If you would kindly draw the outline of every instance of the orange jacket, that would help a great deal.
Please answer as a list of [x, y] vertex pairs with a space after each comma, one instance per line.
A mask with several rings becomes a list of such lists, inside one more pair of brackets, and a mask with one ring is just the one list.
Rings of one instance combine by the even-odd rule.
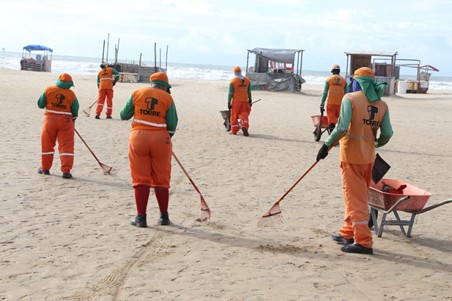
[[250, 81], [247, 77], [243, 77], [243, 79], [237, 78], [239, 77], [234, 77], [230, 82], [230, 91], [232, 92], [232, 96], [231, 98], [233, 102], [247, 102], [251, 101], [249, 91], [250, 85]]
[[107, 68], [102, 68], [98, 73], [99, 90], [100, 89], [113, 89], [113, 83], [115, 79], [115, 74], [114, 76], [113, 68], [109, 67], [105, 67]]
[[73, 115], [71, 111], [71, 107], [72, 103], [76, 100], [76, 96], [73, 90], [60, 88], [56, 86], [51, 86], [46, 88], [44, 93], [46, 101], [46, 110], [45, 114], [52, 114]]
[[162, 90], [154, 88], [146, 87], [133, 92], [132, 99], [134, 107], [134, 117], [132, 125], [132, 129], [151, 129], [155, 130], [162, 129], [167, 130], [167, 126], [166, 115], [168, 110], [173, 104], [173, 99], [170, 94]]
[[355, 164], [368, 164], [374, 162], [375, 158], [375, 141], [380, 124], [388, 108], [386, 103], [381, 100], [370, 102], [362, 91], [345, 94], [352, 104], [352, 115], [349, 127], [347, 133], [340, 141], [340, 161]]
[[329, 87], [327, 99], [327, 103], [331, 105], [340, 105], [345, 92], [346, 81], [344, 77], [343, 77], [338, 74], [335, 74], [330, 76], [326, 79], [326, 83], [327, 81]]

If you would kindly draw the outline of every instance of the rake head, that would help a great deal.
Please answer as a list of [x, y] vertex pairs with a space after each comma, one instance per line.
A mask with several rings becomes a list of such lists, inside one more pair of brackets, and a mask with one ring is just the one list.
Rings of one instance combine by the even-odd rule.
[[83, 113], [87, 116], [85, 117], [90, 117], [90, 115], [91, 107], [90, 107], [83, 109]]
[[273, 205], [271, 209], [260, 218], [257, 224], [258, 228], [268, 227], [272, 227], [284, 223], [284, 219], [280, 208], [279, 203], [277, 203]]
[[201, 207], [200, 212], [200, 218], [196, 221], [204, 222], [209, 220], [211, 216], [211, 212], [210, 209], [207, 204], [203, 197], [204, 196], [200, 196]]
[[117, 172], [117, 170], [112, 167], [102, 163], [99, 163], [101, 167], [104, 174], [105, 175], [115, 175]]

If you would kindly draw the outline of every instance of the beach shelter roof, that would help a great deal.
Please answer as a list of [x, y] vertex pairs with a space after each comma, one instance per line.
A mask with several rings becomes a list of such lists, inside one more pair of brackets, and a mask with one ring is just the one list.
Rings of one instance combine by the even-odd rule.
[[354, 55], [373, 56], [387, 56], [392, 57], [397, 55], [399, 53], [395, 51], [391, 52], [381, 52], [363, 51], [347, 51], [349, 52], [345, 52], [345, 54], [350, 55]]
[[277, 49], [259, 48], [255, 48], [251, 50], [248, 51], [265, 58], [271, 61], [289, 64], [293, 64], [295, 60], [295, 55], [301, 51], [305, 51], [303, 50], [285, 49]]
[[53, 49], [50, 48], [42, 45], [26, 45], [28, 46], [24, 46], [23, 49], [30, 52], [31, 51], [46, 51], [53, 52]]
[[420, 66], [419, 69], [423, 69], [427, 70], [436, 71], [438, 72], [440, 70], [430, 65], [422, 65], [424, 66]]

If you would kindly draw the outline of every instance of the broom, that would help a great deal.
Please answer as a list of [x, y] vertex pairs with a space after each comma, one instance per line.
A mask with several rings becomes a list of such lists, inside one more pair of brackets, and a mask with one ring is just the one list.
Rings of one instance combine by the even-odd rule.
[[112, 167], [102, 163], [97, 157], [85, 141], [76, 129], [74, 127], [74, 130], [79, 137], [91, 153], [98, 163], [102, 169], [104, 175], [112, 175], [116, 173], [116, 169], [113, 169]]
[[173, 151], [172, 153], [173, 157], [174, 157], [178, 164], [193, 186], [200, 196], [200, 206], [201, 204], [200, 213], [200, 218], [197, 220], [203, 222], [209, 220], [211, 216], [211, 211], [206, 202], [202, 194], [183, 166]]
[[280, 208], [280, 203], [287, 195], [313, 168], [319, 161], [315, 161], [301, 177], [282, 195], [273, 205], [259, 220], [257, 224], [259, 228], [272, 226], [280, 224], [282, 224], [284, 220], [282, 216], [282, 212]]

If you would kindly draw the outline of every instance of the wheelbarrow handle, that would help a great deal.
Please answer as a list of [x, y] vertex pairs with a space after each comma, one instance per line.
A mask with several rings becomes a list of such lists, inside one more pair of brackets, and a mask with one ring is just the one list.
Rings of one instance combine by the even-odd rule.
[[429, 206], [419, 211], [415, 212], [416, 214], [420, 214], [431, 210], [446, 204], [451, 203], [452, 203], [452, 199], [448, 199], [448, 200], [443, 201], [437, 204]]

